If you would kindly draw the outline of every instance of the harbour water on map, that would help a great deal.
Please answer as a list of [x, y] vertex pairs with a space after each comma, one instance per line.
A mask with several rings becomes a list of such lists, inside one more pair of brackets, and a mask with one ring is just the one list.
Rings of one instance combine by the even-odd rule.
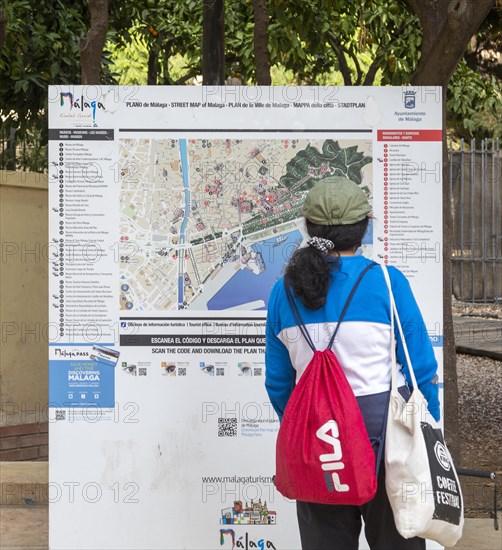
[[259, 242], [251, 245], [255, 252], [261, 254], [265, 270], [257, 274], [247, 269], [240, 269], [208, 302], [208, 310], [221, 310], [242, 305], [248, 303], [259, 301], [264, 305], [255, 309], [266, 310], [268, 303], [268, 298], [271, 288], [282, 275], [286, 263], [296, 248], [301, 242], [303, 237], [299, 229], [286, 234]]

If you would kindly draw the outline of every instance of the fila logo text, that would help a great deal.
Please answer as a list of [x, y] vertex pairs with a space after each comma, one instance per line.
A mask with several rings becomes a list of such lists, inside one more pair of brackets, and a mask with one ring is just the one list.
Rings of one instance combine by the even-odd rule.
[[[325, 472], [325, 476], [327, 487], [331, 493], [334, 489], [338, 492], [346, 492], [350, 490], [349, 485], [341, 483], [339, 475], [336, 471], [344, 469], [345, 465], [342, 461], [342, 450], [341, 443], [339, 439], [339, 431], [337, 422], [334, 420], [329, 420], [317, 430], [316, 435], [318, 438], [332, 446], [333, 450], [331, 453], [321, 454], [319, 458], [322, 468]], [[328, 472], [332, 472], [330, 477]]]

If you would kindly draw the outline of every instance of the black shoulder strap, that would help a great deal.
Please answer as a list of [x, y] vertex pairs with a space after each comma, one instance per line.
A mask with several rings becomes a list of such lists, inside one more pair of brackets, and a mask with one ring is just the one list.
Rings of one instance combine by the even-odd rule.
[[376, 262], [372, 262], [366, 266], [360, 274], [353, 287], [348, 297], [340, 315], [335, 331], [334, 331], [329, 343], [327, 349], [331, 349], [336, 337], [338, 331], [344, 318], [348, 308], [357, 289], [364, 275], [374, 266], [378, 264]]
[[[293, 296], [289, 285], [285, 284], [286, 295], [294, 316], [296, 322], [302, 334], [310, 347], [314, 352], [316, 349], [311, 337], [304, 323]], [[329, 342], [327, 349], [331, 348], [334, 342], [337, 332], [355, 293], [363, 277], [373, 266], [378, 264], [375, 262], [370, 262], [360, 274], [353, 287], [342, 310], [337, 326]]]
[[310, 348], [314, 351], [316, 350], [315, 346], [309, 333], [304, 323], [296, 303], [295, 302], [289, 285], [285, 284], [286, 295], [292, 311], [296, 322], [302, 334], [306, 340]]

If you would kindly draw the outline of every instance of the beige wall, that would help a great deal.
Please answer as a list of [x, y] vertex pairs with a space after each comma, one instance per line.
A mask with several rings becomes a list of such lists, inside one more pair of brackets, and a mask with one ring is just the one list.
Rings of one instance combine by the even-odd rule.
[[0, 426], [23, 423], [42, 422], [46, 420], [46, 404], [48, 400], [48, 366], [47, 340], [48, 318], [47, 306], [48, 298], [48, 264], [47, 260], [48, 228], [48, 192], [46, 174], [0, 171], [0, 326], [1, 330], [0, 339], [1, 346], [0, 361]]

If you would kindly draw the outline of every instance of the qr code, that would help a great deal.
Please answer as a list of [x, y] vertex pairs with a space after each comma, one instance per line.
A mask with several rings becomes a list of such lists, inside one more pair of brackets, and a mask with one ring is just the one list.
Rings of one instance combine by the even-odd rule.
[[186, 376], [186, 367], [179, 367], [178, 370], [178, 376]]
[[216, 371], [216, 376], [224, 376], [224, 369], [223, 367], [219, 367], [219, 369], [217, 366]]
[[237, 418], [218, 418], [218, 437], [237, 437]]
[[147, 368], [145, 367], [139, 367], [138, 370], [138, 376], [146, 376], [147, 374]]
[[253, 375], [256, 376], [262, 376], [262, 368], [254, 368]]
[[64, 410], [56, 409], [55, 414], [55, 420], [57, 421], [61, 421], [66, 420], [66, 411]]

